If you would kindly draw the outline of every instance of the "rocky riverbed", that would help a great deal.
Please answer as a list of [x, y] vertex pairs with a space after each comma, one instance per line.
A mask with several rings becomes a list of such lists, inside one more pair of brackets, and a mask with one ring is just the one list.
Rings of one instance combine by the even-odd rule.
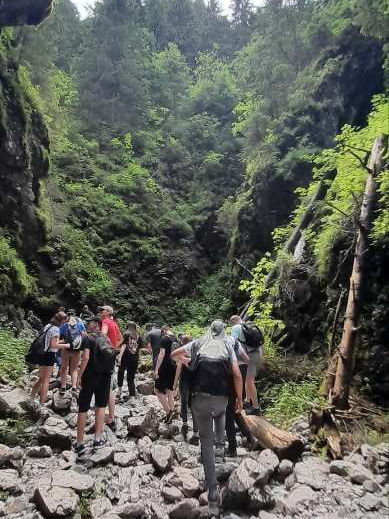
[[[117, 433], [105, 428], [109, 445], [80, 463], [71, 449], [75, 436], [77, 405], [75, 399], [70, 396], [60, 397], [56, 388], [57, 380], [52, 380], [49, 403], [42, 408], [31, 400], [24, 388], [0, 387], [0, 417], [4, 420], [8, 417], [27, 417], [35, 424], [26, 430], [28, 440], [25, 447], [0, 445], [0, 515], [12, 519], [71, 518], [84, 519], [194, 519], [207, 517], [207, 501], [204, 484], [204, 474], [199, 458], [199, 447], [187, 443], [179, 432], [181, 423], [177, 420], [168, 426], [162, 424], [163, 413], [156, 397], [152, 394], [152, 382], [147, 376], [139, 376], [137, 383], [139, 394], [137, 399], [117, 405]], [[307, 447], [301, 459], [294, 463], [289, 460], [279, 460], [272, 451], [250, 452], [240, 445], [237, 458], [229, 458], [217, 467], [223, 506], [222, 516], [227, 518], [294, 519], [381, 519], [388, 516], [389, 477], [388, 473], [389, 447], [386, 443], [373, 447], [365, 445], [344, 459], [328, 462], [311, 455], [308, 441], [308, 424], [301, 419], [293, 429], [304, 438]], [[87, 443], [91, 445], [93, 436], [88, 434]], [[26, 387], [31, 380], [25, 380]]]

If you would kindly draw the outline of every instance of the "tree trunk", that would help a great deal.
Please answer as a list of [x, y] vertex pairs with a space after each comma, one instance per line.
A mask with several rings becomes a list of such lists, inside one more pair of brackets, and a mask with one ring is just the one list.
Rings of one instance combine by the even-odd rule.
[[286, 458], [294, 461], [300, 456], [304, 449], [303, 443], [297, 436], [282, 430], [274, 426], [263, 417], [247, 415], [243, 412], [239, 415], [237, 415], [237, 420], [242, 423], [242, 427], [249, 431], [252, 436], [256, 439], [262, 448], [268, 448], [274, 451], [280, 459]]
[[365, 258], [368, 247], [367, 241], [371, 218], [373, 212], [376, 193], [376, 188], [375, 177], [381, 168], [384, 145], [384, 137], [380, 136], [375, 140], [368, 166], [368, 172], [360, 214], [357, 238], [355, 249], [352, 273], [350, 278], [349, 291], [342, 337], [340, 345], [336, 372], [332, 396], [332, 404], [339, 409], [344, 409], [348, 407], [348, 403], [350, 384], [352, 373], [353, 351], [358, 328], [359, 317], [361, 308], [361, 297]]

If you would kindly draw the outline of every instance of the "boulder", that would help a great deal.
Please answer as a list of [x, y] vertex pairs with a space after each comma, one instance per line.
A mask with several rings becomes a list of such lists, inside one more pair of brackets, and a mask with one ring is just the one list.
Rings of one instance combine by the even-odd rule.
[[351, 482], [354, 483], [362, 485], [365, 481], [372, 480], [374, 480], [374, 477], [370, 470], [366, 469], [364, 466], [360, 465], [354, 465], [351, 469], [349, 474]]
[[114, 451], [113, 447], [109, 446], [102, 448], [98, 450], [90, 456], [89, 461], [94, 465], [103, 465], [113, 461], [114, 455]]
[[164, 499], [167, 503], [174, 503], [180, 501], [184, 498], [183, 493], [178, 488], [174, 487], [164, 487], [161, 492]]
[[0, 472], [0, 491], [6, 492], [13, 495], [18, 495], [22, 493], [21, 481], [17, 471], [13, 469], [2, 469]]
[[341, 460], [335, 460], [330, 463], [329, 469], [331, 474], [336, 474], [343, 477], [348, 477], [354, 465], [350, 462], [345, 461]]
[[275, 501], [273, 497], [272, 492], [269, 486], [254, 487], [250, 488], [248, 492], [249, 504], [249, 510], [254, 513], [258, 513], [260, 509], [261, 510], [269, 509], [273, 507]]
[[253, 458], [245, 458], [242, 462], [232, 473], [229, 478], [223, 498], [224, 504], [233, 509], [248, 508], [249, 503], [248, 490], [254, 486], [258, 464]]
[[200, 513], [199, 508], [199, 503], [196, 499], [193, 498], [189, 499], [185, 499], [177, 504], [170, 510], [169, 515], [170, 519], [194, 519], [198, 518]]
[[329, 472], [329, 465], [325, 462], [318, 458], [312, 457], [307, 457], [304, 461], [300, 462], [295, 465], [295, 471], [298, 483], [302, 485], [307, 485], [311, 487], [315, 490], [325, 489], [327, 485], [327, 479]]
[[37, 487], [35, 490], [33, 499], [44, 517], [49, 519], [51, 518], [56, 519], [65, 518], [71, 516], [75, 513], [79, 503], [79, 496], [70, 488], [64, 488], [55, 486], [51, 487], [43, 485]]
[[148, 395], [154, 395], [154, 381], [152, 380], [148, 380], [140, 382], [136, 385], [137, 392], [141, 395], [147, 396]]
[[365, 511], [371, 511], [376, 510], [380, 507], [381, 503], [381, 500], [376, 496], [371, 494], [367, 494], [361, 498], [358, 503]]
[[147, 436], [144, 437], [139, 439], [137, 443], [137, 447], [139, 454], [140, 458], [147, 463], [151, 461], [151, 451], [153, 444], [152, 440]]
[[121, 467], [128, 467], [135, 464], [138, 458], [138, 453], [135, 446], [135, 450], [131, 452], [115, 452], [113, 458], [113, 463]]
[[71, 432], [66, 422], [62, 418], [53, 416], [53, 417], [48, 417], [43, 426], [39, 427], [38, 432], [38, 442], [43, 445], [48, 445], [52, 447], [57, 447], [66, 450], [71, 448]]
[[158, 444], [154, 444], [152, 447], [150, 452], [151, 456], [151, 461], [154, 467], [157, 474], [161, 474], [165, 473], [169, 471], [173, 460], [173, 452], [171, 447], [163, 445]]
[[91, 491], [94, 487], [94, 480], [90, 475], [82, 474], [73, 470], [57, 470], [52, 473], [44, 476], [40, 479], [38, 484], [41, 486], [54, 486], [62, 488], [69, 488], [73, 490], [78, 493], [86, 492]]
[[34, 420], [40, 419], [40, 407], [38, 403], [33, 400], [27, 392], [20, 388], [13, 388], [12, 390], [0, 391], [0, 417], [4, 418], [8, 416], [14, 417], [16, 418], [22, 416], [28, 416]]
[[46, 445], [41, 445], [43, 446], [33, 446], [28, 448], [26, 452], [27, 456], [33, 458], [47, 458], [52, 456], [53, 452], [51, 447]]
[[221, 463], [216, 465], [216, 476], [219, 483], [223, 483], [226, 482], [229, 477], [234, 470], [239, 466], [239, 462], [224, 462], [226, 463]]
[[140, 519], [145, 516], [145, 506], [141, 503], [127, 503], [119, 507], [115, 508], [114, 512], [122, 519]]
[[287, 477], [293, 472], [293, 464], [290, 460], [286, 459], [285, 459], [280, 462], [277, 472], [277, 477], [278, 481], [283, 482], [284, 482]]
[[174, 475], [172, 481], [174, 485], [181, 489], [185, 497], [190, 498], [196, 496], [200, 494], [200, 486], [199, 482], [193, 475], [192, 470], [181, 467], [174, 467], [173, 471]]
[[265, 449], [258, 454], [254, 452], [251, 456], [257, 462], [257, 466], [255, 470], [255, 483], [258, 485], [266, 485], [271, 476], [274, 474], [279, 464], [279, 460], [277, 456], [274, 452], [269, 449]]
[[65, 415], [70, 411], [72, 404], [72, 397], [70, 394], [60, 395], [59, 392], [56, 392], [53, 397], [52, 406], [53, 411], [61, 415]]
[[15, 466], [15, 461], [21, 460], [24, 454], [23, 450], [19, 447], [11, 448], [5, 445], [0, 445], [0, 468], [7, 467], [11, 468]]
[[99, 497], [101, 498], [94, 499], [91, 503], [89, 508], [91, 517], [93, 519], [97, 519], [104, 515], [112, 510], [112, 505], [110, 500], [106, 497]]
[[288, 496], [286, 503], [287, 508], [286, 512], [293, 515], [296, 511], [298, 506], [303, 503], [307, 505], [313, 505], [317, 499], [317, 497], [315, 493], [310, 486], [305, 485], [301, 485], [292, 491]]
[[[28, 498], [24, 496], [20, 496], [13, 499], [12, 500], [8, 499], [6, 503], [4, 503], [3, 515], [6, 517], [12, 516], [18, 514], [20, 518], [22, 514], [27, 514], [33, 512], [35, 508], [35, 505], [30, 503]], [[0, 516], [2, 515], [0, 508]]]
[[127, 422], [128, 432], [130, 436], [134, 436], [136, 438], [140, 438], [146, 435], [151, 436], [155, 436], [158, 430], [159, 424], [159, 420], [156, 411], [153, 407], [147, 407], [144, 415], [137, 414], [136, 416], [129, 417]]

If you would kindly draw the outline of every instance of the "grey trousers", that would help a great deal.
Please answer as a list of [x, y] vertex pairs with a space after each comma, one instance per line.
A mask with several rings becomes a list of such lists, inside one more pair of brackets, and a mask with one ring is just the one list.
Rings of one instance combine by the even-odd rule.
[[202, 461], [203, 464], [209, 500], [217, 500], [217, 482], [215, 468], [215, 463], [214, 442], [217, 449], [224, 449], [225, 415], [228, 400], [227, 397], [210, 395], [196, 394], [192, 400], [192, 411], [195, 415], [200, 437]]

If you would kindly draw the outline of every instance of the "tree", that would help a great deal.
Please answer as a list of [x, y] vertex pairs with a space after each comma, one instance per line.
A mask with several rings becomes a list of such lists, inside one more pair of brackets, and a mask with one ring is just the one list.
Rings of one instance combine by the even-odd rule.
[[235, 24], [238, 25], [248, 27], [252, 13], [252, 2], [249, 0], [233, 0], [231, 3], [232, 17]]

